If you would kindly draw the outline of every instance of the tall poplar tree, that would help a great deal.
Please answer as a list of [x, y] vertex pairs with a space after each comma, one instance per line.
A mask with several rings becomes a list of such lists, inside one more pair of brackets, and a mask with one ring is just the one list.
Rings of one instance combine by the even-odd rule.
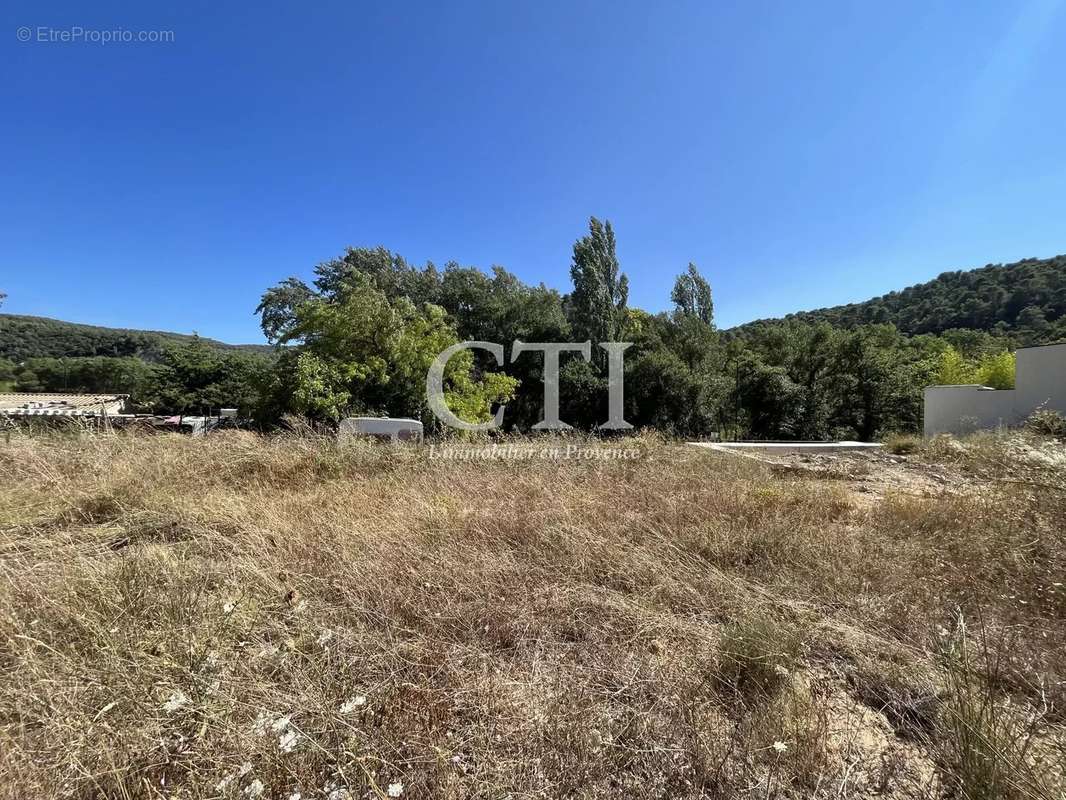
[[710, 284], [699, 272], [695, 264], [690, 262], [686, 271], [677, 277], [671, 293], [671, 300], [675, 305], [677, 315], [693, 317], [699, 319], [708, 325], [713, 325], [713, 302]]
[[589, 234], [574, 243], [571, 273], [574, 288], [570, 298], [571, 324], [578, 338], [589, 338], [594, 344], [618, 340], [623, 330], [628, 296], [628, 279], [619, 269], [614, 232], [609, 221], [603, 222], [591, 216], [589, 223]]

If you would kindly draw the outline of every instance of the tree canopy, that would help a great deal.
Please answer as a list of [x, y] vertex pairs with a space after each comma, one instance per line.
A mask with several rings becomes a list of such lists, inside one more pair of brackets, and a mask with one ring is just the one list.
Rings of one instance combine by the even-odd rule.
[[[443, 308], [427, 301], [418, 308], [407, 294], [389, 298], [378, 280], [398, 267], [400, 262], [388, 258], [383, 270], [373, 273], [362, 270], [364, 252], [349, 251], [350, 262], [331, 262], [318, 268], [315, 291], [291, 279], [265, 293], [259, 309], [265, 333], [278, 343], [292, 345], [279, 362], [274, 407], [293, 411], [315, 418], [335, 421], [345, 415], [382, 413], [419, 418], [432, 425], [424, 383], [429, 366], [440, 353], [461, 340]], [[475, 374], [473, 354], [466, 349], [455, 354], [446, 365], [444, 392], [451, 408], [462, 419], [473, 424], [491, 419], [493, 406], [513, 398], [517, 380], [498, 373]]]
[[[1002, 389], [1013, 385], [1013, 349], [1066, 337], [1066, 256], [943, 274], [933, 281], [861, 303], [754, 322], [725, 331], [715, 329], [712, 284], [692, 262], [678, 273], [670, 295], [673, 311], [654, 314], [628, 306], [628, 285], [611, 222], [592, 218], [572, 247], [569, 292], [525, 283], [499, 265], [486, 271], [454, 262], [416, 266], [384, 247], [350, 249], [314, 267], [310, 282], [293, 276], [264, 291], [257, 311], [268, 346], [234, 347], [193, 336], [100, 328], [31, 317], [0, 315], [0, 386], [27, 391], [112, 391], [130, 393], [136, 410], [188, 414], [233, 405], [267, 425], [288, 413], [333, 421], [346, 414], [413, 416], [435, 425], [425, 394], [426, 371], [435, 357], [451, 345], [468, 340], [501, 343], [509, 353], [513, 342], [632, 341], [625, 354], [624, 411], [627, 422], [674, 435], [804, 439], [873, 438], [890, 431], [919, 429], [923, 387], [936, 383], [979, 383]], [[527, 431], [543, 417], [543, 362], [534, 354], [498, 363], [482, 351], [461, 350], [448, 362], [443, 387], [451, 409], [468, 422], [482, 422], [506, 403], [505, 429]], [[563, 354], [560, 372], [560, 418], [580, 428], [592, 429], [607, 419], [607, 362], [595, 345], [591, 362], [574, 353]]]
[[675, 313], [679, 315], [693, 317], [712, 327], [714, 314], [711, 288], [709, 283], [699, 272], [695, 264], [690, 262], [687, 271], [676, 278], [671, 294], [671, 300], [675, 305]]

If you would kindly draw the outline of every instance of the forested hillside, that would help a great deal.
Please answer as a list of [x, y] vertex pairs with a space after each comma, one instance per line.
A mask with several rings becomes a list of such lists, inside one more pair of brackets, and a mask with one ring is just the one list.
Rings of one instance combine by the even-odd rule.
[[725, 331], [716, 330], [711, 283], [693, 263], [680, 268], [671, 293], [673, 311], [653, 314], [628, 306], [628, 282], [619, 262], [612, 225], [592, 218], [586, 235], [574, 242], [569, 293], [527, 284], [498, 266], [490, 273], [457, 264], [415, 266], [387, 248], [349, 248], [337, 258], [316, 266], [312, 283], [292, 277], [265, 291], [258, 309], [264, 334], [274, 347], [241, 348], [183, 335], [101, 328], [30, 317], [0, 316], [0, 386], [25, 391], [112, 391], [129, 393], [136, 410], [188, 414], [233, 405], [268, 426], [289, 413], [328, 423], [350, 414], [411, 416], [441, 430], [426, 401], [426, 369], [443, 349], [467, 339], [505, 344], [507, 356], [498, 362], [477, 351], [460, 351], [447, 365], [444, 388], [450, 407], [467, 422], [484, 422], [505, 404], [504, 429], [526, 431], [543, 418], [542, 354], [513, 358], [512, 342], [592, 342], [591, 362], [570, 353], [562, 357], [560, 419], [584, 430], [607, 420], [607, 360], [599, 343], [625, 341], [625, 419], [633, 425], [691, 438], [711, 436], [793, 439], [873, 438], [891, 431], [913, 431], [920, 427], [923, 388], [934, 383], [979, 383], [1005, 389], [1013, 384], [1013, 348], [1066, 337], [1066, 256], [945, 274], [930, 282], [862, 303], [755, 322]]
[[787, 318], [805, 321], [825, 321], [835, 326], [849, 328], [865, 324], [891, 323], [906, 334], [940, 333], [953, 329], [971, 329], [1011, 335], [1019, 344], [1035, 344], [1066, 339], [1066, 254], [1047, 259], [1028, 259], [1005, 265], [989, 265], [975, 270], [946, 272], [931, 281], [862, 302], [793, 314]]
[[245, 350], [267, 352], [273, 349], [266, 345], [232, 345], [210, 339], [169, 332], [121, 329], [74, 323], [42, 317], [5, 314], [0, 314], [0, 357], [17, 362], [32, 358], [86, 357], [91, 356], [116, 357], [134, 356], [150, 361], [157, 360], [167, 345], [187, 345], [197, 339], [209, 347], [226, 350]]
[[224, 406], [238, 407], [250, 415], [258, 405], [263, 386], [267, 385], [275, 355], [273, 347], [262, 345], [236, 346], [196, 336], [154, 331], [125, 330], [65, 322], [46, 318], [0, 314], [0, 391], [47, 392], [117, 392], [131, 395], [131, 411], [201, 413]]

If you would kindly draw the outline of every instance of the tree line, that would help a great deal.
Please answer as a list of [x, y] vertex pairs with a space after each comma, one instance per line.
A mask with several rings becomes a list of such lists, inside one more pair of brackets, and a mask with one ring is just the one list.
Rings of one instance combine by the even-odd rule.
[[[499, 266], [488, 272], [454, 263], [418, 267], [386, 248], [348, 248], [341, 256], [315, 266], [311, 282], [292, 277], [266, 290], [257, 309], [271, 353], [219, 348], [209, 341], [123, 340], [127, 351], [0, 361], [0, 382], [24, 391], [121, 391], [130, 393], [136, 410], [185, 414], [232, 405], [267, 426], [292, 413], [330, 424], [346, 414], [418, 417], [432, 430], [439, 428], [425, 397], [425, 375], [433, 360], [443, 349], [465, 340], [497, 342], [592, 342], [592, 360], [564, 353], [560, 370], [560, 418], [576, 427], [590, 430], [607, 418], [607, 363], [599, 342], [633, 342], [625, 354], [625, 420], [683, 437], [721, 436], [768, 439], [875, 438], [891, 431], [915, 431], [921, 427], [922, 389], [934, 383], [978, 382], [1004, 389], [1013, 384], [1013, 347], [1058, 337], [1063, 321], [1062, 297], [1066, 287], [1066, 258], [1032, 262], [943, 276], [932, 282], [862, 304], [752, 323], [722, 332], [715, 327], [712, 285], [694, 263], [680, 270], [671, 290], [672, 311], [653, 314], [628, 305], [628, 280], [619, 262], [612, 225], [592, 217], [586, 233], [572, 247], [570, 292], [525, 283]], [[484, 422], [505, 403], [504, 429], [527, 431], [543, 417], [542, 357], [534, 353], [500, 364], [482, 351], [463, 350], [449, 360], [443, 384], [450, 408], [468, 422]], [[984, 297], [1008, 323], [973, 305], [972, 297]], [[1047, 326], [1034, 329], [1029, 308], [1039, 308]], [[961, 318], [953, 303], [974, 312]]]

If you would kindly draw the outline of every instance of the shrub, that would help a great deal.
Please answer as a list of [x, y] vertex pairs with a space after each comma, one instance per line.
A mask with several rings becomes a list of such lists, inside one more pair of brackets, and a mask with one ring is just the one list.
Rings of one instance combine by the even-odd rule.
[[1015, 373], [1015, 357], [1013, 353], [1003, 352], [985, 355], [975, 361], [966, 358], [952, 346], [941, 354], [937, 365], [936, 382], [942, 385], [980, 384], [997, 389], [1014, 389]]
[[996, 689], [1001, 681], [1005, 655], [974, 644], [960, 615], [954, 633], [941, 642], [941, 658], [947, 680], [948, 697], [940, 711], [936, 742], [940, 763], [949, 784], [958, 796], [972, 800], [1026, 800], [1030, 798], [1052, 798], [1054, 794], [1044, 776], [1033, 767], [1029, 754], [1041, 719], [1002, 701]]
[[897, 455], [911, 454], [917, 452], [923, 448], [923, 442], [921, 437], [912, 434], [894, 433], [886, 436], [883, 443], [886, 450], [890, 453]]
[[799, 656], [801, 641], [796, 632], [767, 617], [753, 616], [725, 626], [720, 647], [720, 660], [716, 681], [726, 695], [749, 704], [775, 696], [788, 681]]
[[976, 382], [997, 389], [1013, 389], [1015, 385], [1015, 355], [1009, 351], [983, 356], [978, 363], [976, 370]]
[[1032, 413], [1025, 422], [1025, 428], [1031, 432], [1040, 435], [1058, 438], [1066, 438], [1066, 418], [1058, 411], [1041, 407]]

